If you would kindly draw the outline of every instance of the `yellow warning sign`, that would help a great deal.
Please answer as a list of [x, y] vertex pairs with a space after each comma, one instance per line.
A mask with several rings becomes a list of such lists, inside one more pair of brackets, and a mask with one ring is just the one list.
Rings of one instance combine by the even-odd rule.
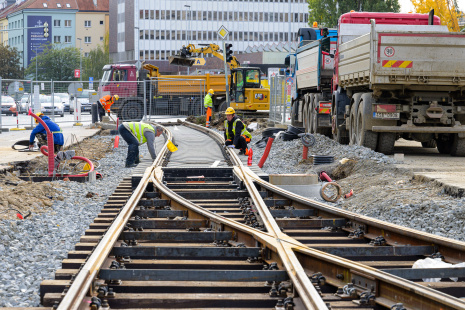
[[204, 58], [195, 58], [195, 61], [193, 65], [201, 66], [205, 65], [206, 61]]

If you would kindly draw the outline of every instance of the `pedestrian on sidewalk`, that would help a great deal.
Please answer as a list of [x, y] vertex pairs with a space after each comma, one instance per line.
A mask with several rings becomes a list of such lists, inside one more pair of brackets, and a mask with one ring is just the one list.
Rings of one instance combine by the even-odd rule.
[[155, 128], [151, 125], [146, 123], [140, 122], [124, 122], [117, 128], [121, 136], [128, 144], [128, 151], [125, 166], [127, 168], [135, 167], [140, 162], [139, 155], [139, 145], [146, 143], [151, 156], [152, 160], [156, 160], [155, 143], [155, 137], [160, 136], [163, 132], [163, 128], [160, 126], [155, 126]]
[[204, 105], [206, 112], [206, 127], [209, 128], [210, 128], [211, 117], [212, 113], [212, 106], [213, 108], [212, 102], [212, 98], [214, 94], [214, 93], [213, 89], [210, 89], [204, 99]]
[[[63, 149], [64, 140], [61, 128], [55, 123], [47, 116], [42, 113], [36, 114], [44, 121], [53, 135], [54, 149], [54, 153], [56, 154]], [[43, 145], [47, 145], [47, 133], [45, 127], [37, 120], [35, 120], [35, 123], [38, 124], [31, 133], [29, 141], [29, 149], [32, 150], [34, 146], [34, 139], [37, 137], [39, 144]]]
[[251, 141], [252, 135], [247, 131], [246, 127], [240, 119], [235, 116], [235, 110], [231, 107], [227, 108], [225, 113], [227, 118], [224, 122], [225, 134], [224, 132], [225, 140], [225, 145], [232, 148], [240, 149], [239, 155], [248, 155], [248, 151], [247, 144]]

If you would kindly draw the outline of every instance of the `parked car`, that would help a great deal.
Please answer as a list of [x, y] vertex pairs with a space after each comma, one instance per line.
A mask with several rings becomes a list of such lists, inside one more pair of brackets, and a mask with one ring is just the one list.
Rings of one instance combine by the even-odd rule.
[[52, 114], [59, 115], [64, 118], [64, 107], [60, 97], [56, 96], [53, 96], [53, 105], [52, 102], [52, 96], [46, 95], [41, 95], [40, 97], [41, 109], [42, 113], [47, 114]]
[[53, 95], [60, 97], [61, 102], [63, 103], [65, 113], [66, 112], [70, 112], [70, 97], [68, 93], [56, 93]]
[[9, 96], [1, 96], [1, 113], [7, 115], [16, 115], [17, 109], [17, 105], [13, 98]]
[[[87, 112], [91, 113], [91, 109], [92, 103], [90, 102], [90, 98], [92, 94], [98, 92], [94, 90], [84, 89], [81, 94], [77, 97], [78, 102], [81, 104], [81, 113], [83, 112]], [[75, 109], [74, 100], [77, 98], [72, 97], [70, 101], [70, 114], [74, 113], [74, 107]]]

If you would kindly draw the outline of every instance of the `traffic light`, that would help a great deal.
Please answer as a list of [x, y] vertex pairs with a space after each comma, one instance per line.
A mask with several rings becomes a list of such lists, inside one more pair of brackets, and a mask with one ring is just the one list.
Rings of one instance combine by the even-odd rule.
[[232, 52], [231, 47], [234, 46], [230, 43], [226, 43], [225, 46], [225, 56], [226, 62], [230, 63], [233, 59], [233, 50]]
[[49, 35], [49, 31], [48, 24], [46, 21], [43, 25], [44, 36], [46, 39]]

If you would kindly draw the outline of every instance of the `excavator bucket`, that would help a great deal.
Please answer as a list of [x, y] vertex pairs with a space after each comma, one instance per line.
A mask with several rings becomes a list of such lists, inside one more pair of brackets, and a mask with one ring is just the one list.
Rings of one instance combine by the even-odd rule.
[[195, 60], [194, 58], [187, 58], [180, 56], [170, 56], [169, 61], [170, 64], [180, 66], [185, 66], [190, 67], [194, 64]]

